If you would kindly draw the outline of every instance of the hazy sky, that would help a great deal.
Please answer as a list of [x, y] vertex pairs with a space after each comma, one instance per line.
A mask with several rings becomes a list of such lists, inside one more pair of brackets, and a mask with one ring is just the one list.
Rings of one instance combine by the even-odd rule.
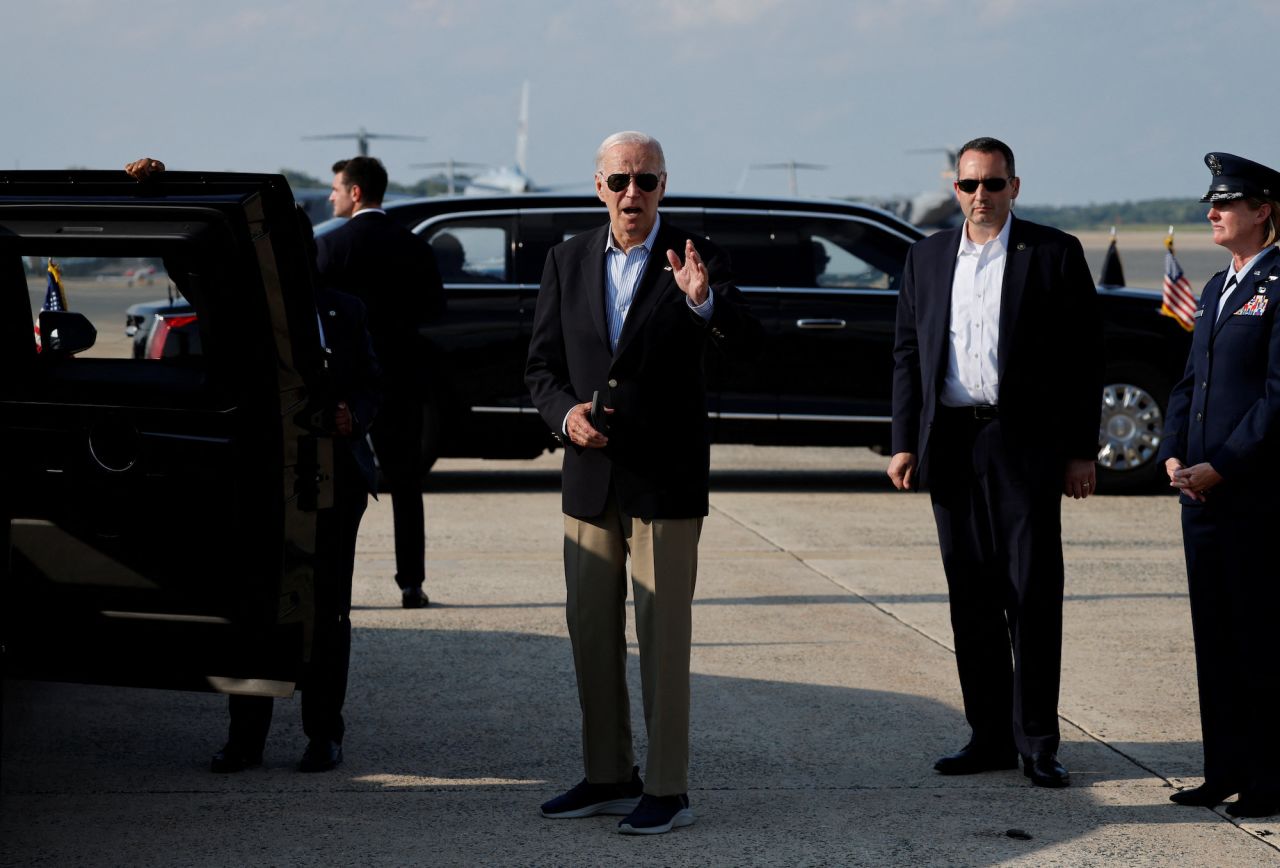
[[[531, 81], [528, 170], [539, 183], [589, 182], [595, 145], [611, 131], [632, 128], [652, 133], [665, 144], [672, 192], [732, 192], [748, 163], [792, 160], [828, 164], [828, 170], [800, 174], [804, 195], [907, 195], [940, 185], [941, 155], [908, 153], [911, 149], [956, 145], [976, 135], [996, 135], [1014, 147], [1027, 204], [1065, 204], [1201, 194], [1207, 186], [1206, 150], [1236, 152], [1280, 169], [1280, 105], [1274, 36], [1280, 29], [1278, 0], [851, 0], [653, 0], [625, 4], [608, 0], [361, 0], [221, 0], [201, 2], [42, 0], [10, 4], [0, 74], [5, 117], [0, 168], [114, 168], [143, 153], [160, 156], [173, 168], [272, 171], [289, 166], [327, 179], [332, 160], [355, 153], [355, 142], [302, 141], [306, 134], [369, 131], [429, 136], [428, 142], [372, 142], [394, 179], [408, 183], [433, 172], [409, 164], [447, 159], [512, 163], [521, 81]], [[785, 193], [784, 172], [752, 171], [744, 188], [747, 193]]]

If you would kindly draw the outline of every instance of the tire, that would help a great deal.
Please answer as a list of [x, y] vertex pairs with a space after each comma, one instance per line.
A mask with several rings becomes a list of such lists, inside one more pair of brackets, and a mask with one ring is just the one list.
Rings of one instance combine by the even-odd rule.
[[1117, 365], [1107, 369], [1103, 386], [1098, 459], [1098, 490], [1103, 493], [1132, 493], [1154, 490], [1165, 478], [1163, 467], [1157, 459], [1170, 387], [1165, 378], [1146, 365]]

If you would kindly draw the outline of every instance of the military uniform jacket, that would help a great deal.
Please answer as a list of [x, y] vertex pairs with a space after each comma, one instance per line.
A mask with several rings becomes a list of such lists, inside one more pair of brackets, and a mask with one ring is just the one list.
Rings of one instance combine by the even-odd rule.
[[[626, 513], [644, 519], [701, 517], [708, 513], [709, 435], [703, 368], [703, 352], [709, 340], [725, 352], [746, 351], [755, 343], [759, 325], [749, 314], [732, 280], [726, 256], [712, 244], [662, 221], [614, 352], [610, 348], [605, 307], [605, 249], [610, 225], [579, 235], [553, 248], [546, 259], [533, 325], [525, 378], [535, 406], [548, 426], [559, 436], [567, 412], [599, 391], [615, 412], [609, 418], [608, 447], [586, 450], [566, 442], [562, 481], [563, 512], [582, 519], [603, 513], [611, 482]], [[715, 304], [710, 322], [693, 312], [675, 281], [665, 252], [670, 248], [682, 256], [688, 238], [693, 238], [709, 274]]]
[[[1280, 431], [1280, 324], [1276, 310], [1280, 293], [1280, 251], [1273, 247], [1259, 260], [1227, 298], [1221, 317], [1215, 316], [1227, 271], [1213, 275], [1202, 291], [1185, 375], [1172, 391], [1159, 455], [1161, 462], [1176, 456], [1186, 467], [1207, 461], [1224, 479], [1209, 495], [1212, 501], [1243, 497], [1253, 501], [1267, 489], [1268, 498], [1275, 496], [1273, 487], [1280, 472], [1280, 455], [1275, 438]], [[1184, 497], [1184, 504], [1196, 503]]]

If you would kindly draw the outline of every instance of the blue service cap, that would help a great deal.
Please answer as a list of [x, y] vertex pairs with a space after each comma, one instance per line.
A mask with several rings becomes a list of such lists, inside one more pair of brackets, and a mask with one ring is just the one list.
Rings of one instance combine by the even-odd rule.
[[1280, 198], [1280, 173], [1261, 164], [1235, 155], [1219, 152], [1206, 154], [1204, 160], [1213, 176], [1209, 191], [1202, 197], [1201, 202], [1229, 201], [1246, 197], [1275, 199]]

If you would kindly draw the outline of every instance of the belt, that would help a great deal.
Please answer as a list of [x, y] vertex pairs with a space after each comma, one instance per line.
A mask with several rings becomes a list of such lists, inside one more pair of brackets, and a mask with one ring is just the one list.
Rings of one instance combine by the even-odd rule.
[[999, 408], [995, 405], [984, 404], [982, 405], [970, 405], [955, 407], [944, 405], [939, 405], [939, 410], [955, 417], [967, 420], [982, 421], [991, 421], [999, 418]]

